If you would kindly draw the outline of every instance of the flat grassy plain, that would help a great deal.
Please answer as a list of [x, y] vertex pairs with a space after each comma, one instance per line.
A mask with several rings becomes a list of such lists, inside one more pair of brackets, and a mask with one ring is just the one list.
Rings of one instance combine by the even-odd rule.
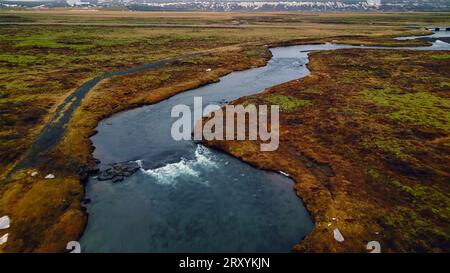
[[[420, 26], [450, 24], [450, 14], [431, 13], [383, 14], [369, 13], [202, 13], [52, 10], [48, 11], [0, 11], [0, 22], [15, 22], [20, 24], [0, 25], [0, 150], [0, 215], [10, 215], [12, 220], [9, 242], [0, 247], [0, 251], [15, 252], [63, 251], [67, 242], [79, 238], [87, 218], [80, 204], [83, 194], [82, 181], [86, 170], [94, 165], [89, 138], [94, 132], [96, 124], [103, 118], [117, 112], [141, 105], [154, 103], [174, 94], [215, 80], [231, 71], [264, 65], [270, 55], [265, 45], [275, 45], [329, 42], [393, 46], [426, 44], [418, 41], [393, 41], [395, 36], [427, 33]], [[83, 82], [101, 74], [192, 52], [203, 52], [203, 55], [182, 60], [151, 71], [116, 77], [104, 81], [88, 94], [67, 125], [66, 133], [61, 143], [49, 150], [47, 156], [31, 169], [12, 171], [15, 165], [27, 155], [27, 151], [44, 124], [49, 121], [57, 106]], [[388, 89], [375, 97], [367, 87], [365, 98], [379, 104], [396, 102], [403, 111], [392, 115], [393, 120], [410, 118], [407, 110], [410, 105], [405, 105]], [[403, 152], [401, 144], [395, 145], [382, 139], [374, 142], [389, 150]], [[448, 61], [443, 54], [434, 53], [429, 62], [444, 62], [444, 69]], [[417, 113], [421, 117], [412, 117], [428, 122], [429, 115]], [[56, 175], [54, 180], [43, 179], [48, 172]], [[440, 126], [448, 126], [441, 120], [433, 120]], [[273, 97], [275, 101], [283, 102], [286, 98]], [[31, 177], [30, 172], [37, 170], [39, 175]], [[343, 56], [341, 60], [344, 64], [348, 60]], [[429, 101], [424, 93], [423, 101]], [[449, 87], [443, 82], [442, 88]], [[209, 67], [213, 71], [205, 73]]]
[[36, 11], [16, 10], [2, 12], [6, 15], [1, 17], [0, 22], [71, 23], [107, 23], [130, 24], [163, 24], [184, 25], [188, 24], [209, 25], [219, 24], [228, 25], [261, 25], [271, 27], [276, 27], [289, 25], [296, 28], [302, 28], [307, 24], [327, 24], [329, 29], [333, 25], [346, 25], [353, 29], [363, 25], [378, 26], [394, 26], [417, 27], [432, 25], [448, 25], [448, 13], [443, 12], [423, 13], [393, 13], [385, 12], [381, 13], [359, 12], [332, 12], [328, 13], [306, 12], [186, 12], [154, 11], [150, 12], [130, 11], [125, 10], [121, 11], [70, 9], [53, 9]]

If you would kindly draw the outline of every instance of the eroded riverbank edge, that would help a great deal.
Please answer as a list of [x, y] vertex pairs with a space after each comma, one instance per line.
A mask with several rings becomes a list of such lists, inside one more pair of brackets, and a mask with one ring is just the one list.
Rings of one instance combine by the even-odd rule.
[[[91, 119], [78, 109], [68, 125], [68, 132], [58, 147], [50, 153], [47, 161], [42, 163], [36, 169], [43, 175], [49, 172], [53, 172], [57, 178], [51, 181], [45, 181], [41, 187], [28, 194], [29, 199], [22, 202], [25, 210], [29, 201], [36, 198], [35, 194], [41, 194], [54, 187], [52, 195], [63, 199], [63, 204], [54, 204], [58, 199], [51, 200], [47, 193], [37, 201], [35, 213], [41, 224], [33, 230], [28, 229], [31, 225], [30, 221], [35, 222], [36, 218], [28, 219], [22, 219], [21, 228], [12, 228], [11, 244], [4, 249], [8, 252], [37, 251], [47, 252], [64, 251], [66, 242], [80, 237], [86, 220], [81, 203], [83, 196], [83, 190], [79, 183], [78, 173], [81, 167], [86, 166], [80, 174], [84, 174], [95, 161], [91, 157], [92, 148], [89, 139], [95, 132], [96, 125], [100, 120], [118, 112], [144, 105], [158, 102], [172, 95], [160, 93], [158, 95], [139, 102], [140, 98], [133, 98], [136, 100], [126, 101], [126, 105], [117, 105], [111, 108], [107, 108], [108, 113], [99, 115]], [[280, 43], [272, 46], [330, 42], [340, 39], [338, 36], [322, 39], [307, 39], [299, 41]], [[176, 90], [170, 90], [174, 92], [181, 92], [209, 83], [215, 79], [203, 79], [199, 82], [191, 82], [186, 85], [178, 85]], [[243, 67], [241, 58], [238, 67], [221, 70], [221, 74], [216, 75], [216, 79], [233, 71], [251, 68], [254, 64]], [[29, 173], [30, 169], [17, 174], [12, 180], [30, 180]], [[410, 42], [406, 45], [418, 45], [417, 42]], [[259, 65], [265, 65], [267, 58]], [[81, 106], [86, 106], [84, 100]], [[359, 44], [364, 44], [363, 40]], [[256, 62], [261, 62], [260, 58]], [[24, 242], [22, 238], [27, 238]], [[371, 46], [373, 41], [370, 41]]]

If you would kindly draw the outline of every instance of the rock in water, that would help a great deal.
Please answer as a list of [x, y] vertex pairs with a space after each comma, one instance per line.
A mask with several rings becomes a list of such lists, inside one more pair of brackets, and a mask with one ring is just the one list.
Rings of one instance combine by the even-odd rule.
[[108, 172], [108, 170], [102, 172], [97, 176], [97, 180], [101, 181], [108, 180], [112, 179], [114, 176], [114, 174]]
[[334, 239], [339, 242], [343, 242], [344, 241], [344, 237], [343, 236], [337, 227], [336, 230], [335, 228], [333, 232], [334, 236]]
[[112, 180], [113, 183], [119, 182], [123, 181], [124, 177], [122, 176], [115, 176]]
[[0, 229], [6, 229], [10, 227], [10, 218], [8, 216], [4, 216], [0, 218]]
[[112, 164], [111, 167], [103, 171], [101, 171], [97, 178], [97, 180], [103, 181], [104, 180], [112, 180], [112, 182], [119, 182], [123, 180], [125, 176], [126, 177], [130, 176], [140, 169], [140, 166], [138, 162], [130, 161], [131, 162], [127, 162]]
[[140, 167], [138, 163], [133, 161], [129, 161], [131, 162], [122, 163], [122, 167], [126, 172], [133, 173], [140, 169]]

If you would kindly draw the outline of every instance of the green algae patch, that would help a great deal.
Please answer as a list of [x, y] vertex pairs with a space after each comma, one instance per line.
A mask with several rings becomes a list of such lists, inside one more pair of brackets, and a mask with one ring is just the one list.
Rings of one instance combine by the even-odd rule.
[[386, 115], [391, 119], [400, 122], [406, 122], [417, 126], [430, 127], [437, 129], [446, 130], [450, 130], [450, 102], [448, 99], [424, 92], [410, 92], [394, 89], [387, 88], [380, 90], [364, 90], [363, 93], [364, 97], [377, 105], [392, 108], [393, 110]]
[[279, 105], [281, 111], [284, 112], [292, 112], [302, 107], [309, 106], [312, 104], [310, 100], [300, 99], [291, 96], [283, 95], [273, 95], [266, 98], [267, 103], [271, 104], [272, 105]]

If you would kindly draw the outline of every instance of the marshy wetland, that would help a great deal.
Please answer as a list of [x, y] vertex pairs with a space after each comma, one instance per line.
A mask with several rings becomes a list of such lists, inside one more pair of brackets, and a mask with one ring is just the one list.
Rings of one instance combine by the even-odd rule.
[[[84, 195], [82, 184], [95, 169], [90, 139], [99, 121], [117, 112], [147, 104], [153, 104], [184, 91], [215, 81], [232, 71], [264, 66], [272, 56], [266, 46], [320, 43], [328, 42], [359, 45], [404, 46], [426, 45], [425, 40], [395, 41], [394, 36], [426, 34], [417, 26], [435, 23], [446, 24], [446, 16], [417, 14], [405, 16], [408, 20], [383, 19], [383, 23], [363, 27], [356, 18], [351, 25], [335, 22], [303, 21], [291, 21], [295, 26], [277, 25], [277, 32], [251, 25], [241, 29], [232, 28], [221, 31], [207, 28], [178, 26], [178, 28], [99, 26], [55, 26], [51, 30], [39, 25], [9, 25], [1, 28], [1, 45], [4, 50], [2, 81], [2, 182], [0, 186], [0, 213], [10, 215], [12, 222], [9, 242], [1, 246], [2, 251], [63, 251], [67, 242], [79, 238], [85, 225], [86, 215], [80, 203]], [[367, 240], [379, 239], [386, 251], [448, 251], [448, 168], [448, 96], [448, 52], [441, 51], [380, 50], [352, 48], [333, 51], [327, 50], [311, 53], [309, 66], [312, 75], [269, 88], [262, 93], [237, 100], [246, 103], [268, 103], [282, 104], [280, 149], [275, 153], [261, 154], [254, 150], [256, 143], [240, 142], [212, 142], [204, 144], [224, 151], [259, 168], [286, 172], [291, 175], [297, 195], [301, 197], [315, 225], [311, 233], [293, 249], [301, 251], [363, 251]], [[51, 120], [56, 108], [68, 95], [89, 78], [147, 63], [193, 52], [202, 52], [197, 56], [190, 56], [152, 70], [105, 79], [86, 95], [65, 126], [63, 138], [43, 153], [33, 166], [11, 172], [17, 164], [27, 158], [27, 153], [42, 125]], [[283, 213], [290, 213], [282, 201], [301, 203], [284, 183], [283, 177], [267, 174], [282, 190], [278, 200], [268, 189], [261, 198], [276, 205], [272, 212], [261, 212], [271, 218], [274, 212], [283, 223]], [[160, 187], [160, 196], [146, 197], [148, 202], [154, 202], [161, 213], [171, 210], [158, 197], [173, 195], [173, 191]], [[346, 238], [344, 244], [333, 240], [332, 230], [338, 226]], [[269, 251], [245, 245], [230, 247], [230, 251]], [[17, 13], [17, 17], [37, 21], [40, 14]], [[282, 251], [289, 251], [289, 245], [300, 241], [303, 235], [298, 232], [299, 239], [284, 244]], [[245, 165], [230, 157], [236, 169]], [[245, 195], [242, 202], [250, 207], [254, 205]], [[130, 186], [129, 181], [117, 183], [117, 188]], [[259, 189], [256, 184], [249, 184], [248, 192]], [[123, 192], [113, 191], [110, 197], [120, 197]], [[55, 174], [55, 179], [43, 179], [49, 173]], [[199, 247], [214, 252], [199, 241]], [[150, 234], [163, 237], [164, 233], [156, 232]], [[228, 189], [217, 187], [218, 194]], [[85, 187], [95, 187], [96, 183], [88, 183]], [[226, 161], [229, 155], [219, 154]], [[227, 211], [216, 207], [218, 213]], [[286, 230], [282, 236], [293, 234]]]

